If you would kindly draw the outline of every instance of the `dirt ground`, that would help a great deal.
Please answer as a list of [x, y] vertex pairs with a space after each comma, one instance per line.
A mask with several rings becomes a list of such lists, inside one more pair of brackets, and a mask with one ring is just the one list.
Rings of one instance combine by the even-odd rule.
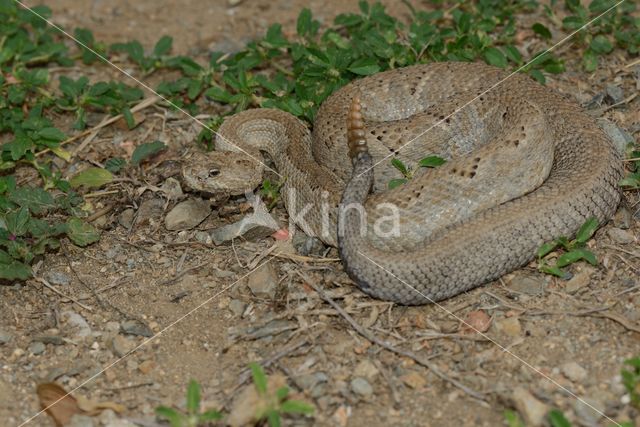
[[[374, 300], [359, 292], [343, 271], [335, 249], [311, 248], [311, 255], [298, 249], [308, 243], [299, 237], [293, 244], [269, 237], [219, 246], [211, 245], [206, 232], [242, 218], [245, 200], [230, 201], [229, 213], [213, 213], [193, 231], [167, 231], [164, 218], [180, 198], [171, 199], [158, 189], [180, 169], [176, 166], [190, 149], [200, 128], [189, 120], [160, 108], [145, 110], [145, 121], [130, 133], [114, 126], [102, 129], [83, 158], [90, 162], [125, 153], [128, 145], [159, 139], [167, 142], [171, 148], [145, 171], [144, 183], [117, 183], [90, 198], [95, 211], [115, 206], [93, 223], [103, 230], [101, 242], [82, 250], [67, 243], [59, 253], [47, 256], [37, 270], [39, 279], [0, 288], [0, 425], [18, 426], [39, 412], [36, 384], [55, 380], [69, 391], [83, 384], [76, 394], [125, 406], [118, 424], [106, 414], [77, 425], [156, 425], [153, 409], [160, 405], [183, 407], [187, 382], [194, 378], [202, 385], [203, 407], [231, 410], [248, 378], [246, 368], [251, 361], [262, 362], [271, 376], [284, 375], [293, 395], [316, 406], [314, 417], [288, 418], [287, 425], [376, 426], [505, 426], [503, 411], [514, 407], [531, 420], [552, 408], [560, 408], [575, 425], [593, 426], [613, 424], [578, 400], [577, 396], [615, 421], [632, 420], [640, 427], [640, 415], [630, 407], [619, 375], [625, 359], [640, 355], [640, 217], [637, 192], [627, 192], [616, 218], [600, 230], [589, 244], [600, 262], [597, 268], [577, 263], [568, 282], [539, 273], [534, 263], [495, 282], [451, 299], [438, 306], [404, 307]], [[301, 0], [180, 2], [140, 0], [135, 2], [58, 0], [46, 2], [53, 9], [55, 21], [67, 28], [86, 27], [105, 43], [135, 39], [150, 47], [162, 34], [174, 37], [174, 52], [200, 56], [211, 50], [234, 50], [276, 21], [292, 32], [301, 7], [309, 7], [316, 17], [329, 24], [337, 13], [357, 10], [356, 0], [306, 1]], [[616, 51], [593, 76], [581, 73], [574, 60], [567, 59], [567, 70], [548, 84], [586, 106], [591, 99], [590, 114], [605, 118], [636, 138], [640, 133], [640, 99], [612, 108], [603, 94], [612, 84], [628, 95], [640, 89], [640, 70], [625, 66], [633, 60]], [[317, 294], [310, 285], [319, 286], [363, 327], [392, 346], [413, 352], [451, 379], [447, 382], [410, 357], [399, 356], [359, 335], [343, 316]], [[457, 318], [472, 319], [479, 311], [491, 317], [487, 340], [464, 329]], [[386, 1], [389, 13], [401, 17], [408, 9], [400, 2]], [[30, 421], [29, 425], [54, 425], [44, 413]], [[452, 384], [454, 380], [483, 395], [481, 399]], [[276, 216], [286, 224], [286, 211], [278, 206]], [[571, 55], [571, 45], [561, 48], [559, 55]]]

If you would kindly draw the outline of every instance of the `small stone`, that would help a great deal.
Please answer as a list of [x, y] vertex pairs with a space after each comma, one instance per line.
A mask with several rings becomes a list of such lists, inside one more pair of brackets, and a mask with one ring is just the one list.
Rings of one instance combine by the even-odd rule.
[[208, 233], [204, 231], [197, 231], [194, 236], [196, 240], [197, 241], [201, 243], [209, 245], [213, 243], [213, 241], [209, 233]]
[[69, 285], [71, 281], [70, 277], [66, 274], [58, 271], [49, 271], [45, 274], [45, 278], [53, 285], [65, 286]]
[[411, 372], [400, 377], [400, 379], [408, 386], [413, 389], [422, 389], [426, 386], [427, 382], [423, 376], [416, 372]]
[[318, 384], [328, 382], [328, 376], [323, 372], [316, 372], [314, 373], [307, 374], [299, 376], [295, 380], [296, 384], [301, 388], [305, 390], [310, 390], [317, 386]]
[[612, 104], [616, 104], [622, 102], [624, 99], [624, 93], [622, 88], [618, 86], [610, 84], [607, 84], [605, 90], [607, 100]]
[[209, 203], [201, 199], [190, 199], [176, 205], [166, 216], [165, 221], [165, 227], [169, 230], [174, 231], [191, 229], [201, 223], [211, 213], [211, 209]]
[[587, 371], [581, 366], [575, 362], [572, 361], [564, 364], [560, 367], [563, 374], [569, 379], [574, 382], [580, 382], [587, 378]]
[[121, 213], [118, 217], [118, 222], [120, 225], [128, 230], [130, 230], [133, 224], [133, 223], [135, 216], [135, 210], [131, 208], [128, 208], [121, 212]]
[[574, 409], [578, 418], [582, 421], [580, 424], [591, 426], [599, 425], [599, 421], [603, 416], [605, 409], [605, 405], [597, 399], [585, 398], [581, 398], [581, 400], [575, 400]]
[[475, 310], [468, 313], [465, 318], [461, 326], [461, 331], [464, 333], [469, 333], [486, 332], [489, 328], [491, 324], [491, 317], [483, 310]]
[[503, 333], [507, 335], [515, 337], [516, 336], [520, 336], [522, 332], [522, 328], [518, 318], [516, 317], [508, 317], [510, 318], [505, 318], [498, 321], [494, 322], [495, 327], [498, 332]]
[[145, 337], [149, 337], [153, 336], [153, 333], [149, 327], [143, 323], [134, 319], [123, 321], [120, 327], [121, 331], [126, 334], [141, 336]]
[[635, 143], [635, 139], [625, 130], [621, 128], [614, 123], [604, 118], [600, 118], [596, 120], [598, 124], [605, 133], [610, 137], [614, 144], [620, 154], [624, 154], [626, 150], [628, 145]]
[[524, 419], [526, 425], [529, 426], [535, 427], [543, 425], [547, 413], [549, 409], [546, 405], [537, 399], [527, 390], [521, 387], [517, 387], [513, 392], [512, 399], [516, 408]]
[[156, 365], [156, 363], [152, 360], [147, 360], [139, 364], [138, 368], [142, 374], [148, 374], [155, 369]]
[[271, 263], [266, 263], [249, 275], [247, 279], [247, 284], [253, 294], [254, 295], [259, 298], [263, 298], [271, 300], [275, 299], [277, 289], [278, 281], [277, 275], [273, 266]]
[[114, 333], [119, 331], [120, 329], [120, 323], [116, 321], [110, 321], [105, 324], [104, 329], [106, 332], [110, 332]]
[[112, 344], [112, 348], [114, 352], [118, 357], [122, 357], [129, 353], [136, 345], [133, 341], [121, 335], [116, 335], [113, 339], [111, 343]]
[[619, 244], [623, 244], [623, 245], [635, 243], [635, 238], [633, 234], [628, 231], [618, 228], [612, 228], [608, 230], [609, 237], [615, 242]]
[[572, 277], [565, 285], [565, 291], [571, 294], [576, 292], [586, 286], [590, 283], [592, 274], [594, 273], [595, 269], [588, 267], [583, 267], [583, 269]]
[[241, 301], [236, 299], [232, 299], [229, 303], [228, 307], [231, 312], [237, 317], [241, 317], [244, 312], [246, 305], [245, 303]]
[[65, 343], [64, 339], [58, 335], [39, 335], [33, 337], [33, 341], [42, 342], [40, 343], [46, 344], [50, 344], [58, 346], [60, 345], [64, 345]]
[[373, 380], [378, 376], [379, 372], [378, 368], [368, 359], [364, 359], [355, 367], [354, 371], [354, 375], [358, 377], [363, 377], [369, 380]]
[[184, 196], [180, 183], [177, 179], [170, 177], [165, 180], [166, 181], [162, 184], [161, 188], [167, 197], [167, 198], [171, 200], [175, 200], [179, 199]]
[[144, 200], [140, 205], [136, 216], [135, 223], [138, 226], [143, 226], [149, 224], [151, 220], [159, 219], [164, 211], [164, 200], [158, 197], [155, 197], [150, 199]]
[[613, 221], [615, 226], [621, 229], [626, 230], [630, 228], [633, 220], [631, 212], [627, 207], [621, 206], [617, 211], [614, 217]]
[[66, 316], [68, 324], [78, 329], [76, 336], [81, 337], [91, 336], [92, 331], [87, 321], [80, 314], [70, 311], [66, 311], [61, 314], [64, 316]]
[[93, 427], [95, 426], [93, 418], [89, 416], [80, 414], [74, 414], [66, 425], [68, 427]]
[[3, 329], [0, 329], [0, 345], [2, 344], [6, 344], [10, 342], [13, 336], [11, 333]]
[[548, 281], [543, 277], [541, 275], [518, 271], [516, 272], [508, 283], [509, 289], [519, 293], [534, 296], [538, 296], [543, 295]]
[[39, 341], [35, 341], [30, 344], [28, 348], [29, 353], [33, 354], [34, 355], [39, 355], [45, 352], [46, 348], [45, 344]]
[[373, 395], [373, 389], [369, 382], [365, 378], [357, 377], [352, 380], [350, 384], [353, 392], [361, 396], [366, 397]]

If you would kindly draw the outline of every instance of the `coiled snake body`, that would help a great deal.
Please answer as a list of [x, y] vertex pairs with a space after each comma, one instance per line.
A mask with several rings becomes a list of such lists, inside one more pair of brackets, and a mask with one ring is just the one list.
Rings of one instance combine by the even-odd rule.
[[[215, 144], [218, 150], [239, 151], [230, 141], [255, 158], [266, 151], [285, 180], [282, 193], [289, 214], [306, 233], [317, 236], [330, 245], [338, 246], [347, 272], [364, 291], [375, 297], [405, 304], [420, 304], [442, 300], [492, 280], [530, 261], [541, 244], [562, 235], [572, 236], [587, 218], [595, 216], [601, 223], [612, 215], [621, 197], [616, 187], [622, 172], [621, 158], [609, 139], [577, 105], [520, 73], [505, 79], [506, 73], [488, 65], [471, 63], [433, 63], [384, 72], [353, 82], [335, 93], [320, 107], [312, 134], [301, 121], [282, 111], [265, 109], [249, 110], [226, 119]], [[393, 155], [415, 170], [412, 180], [392, 190], [386, 190], [389, 180], [401, 176], [390, 164], [388, 156]], [[417, 168], [417, 162], [430, 154], [444, 157], [448, 163], [435, 169]], [[222, 184], [214, 178], [206, 181], [209, 192]], [[259, 182], [246, 182], [243, 186], [255, 188]], [[360, 102], [352, 108], [351, 101], [357, 98]]]

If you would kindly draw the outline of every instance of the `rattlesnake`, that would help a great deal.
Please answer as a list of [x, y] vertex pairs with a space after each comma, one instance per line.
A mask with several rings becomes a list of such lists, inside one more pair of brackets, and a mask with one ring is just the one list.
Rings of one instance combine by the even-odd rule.
[[[540, 244], [562, 235], [571, 236], [587, 218], [594, 216], [602, 223], [612, 215], [621, 197], [617, 187], [623, 169], [620, 155], [596, 123], [575, 104], [523, 74], [509, 76], [500, 69], [477, 63], [431, 63], [383, 72], [350, 83], [329, 97], [319, 109], [312, 133], [305, 124], [288, 113], [270, 109], [247, 110], [225, 119], [216, 142], [216, 150], [237, 152], [218, 154], [233, 163], [261, 157], [260, 150], [268, 153], [285, 182], [281, 192], [288, 211], [304, 231], [339, 249], [347, 272], [361, 288], [372, 296], [405, 304], [419, 304], [441, 300], [497, 278], [531, 260]], [[389, 180], [400, 175], [389, 163], [390, 154], [417, 171], [407, 184], [386, 191]], [[224, 184], [215, 176], [207, 176], [208, 164], [199, 165], [199, 178], [191, 186], [214, 193]], [[417, 168], [417, 162], [428, 154], [444, 157], [448, 163], [435, 169]], [[237, 194], [260, 183], [246, 178]], [[361, 223], [361, 213], [351, 207], [364, 202], [367, 218]], [[262, 175], [260, 165], [250, 162], [253, 177]], [[339, 206], [344, 191], [342, 211], [338, 228]], [[350, 156], [346, 137], [349, 131], [352, 151]]]

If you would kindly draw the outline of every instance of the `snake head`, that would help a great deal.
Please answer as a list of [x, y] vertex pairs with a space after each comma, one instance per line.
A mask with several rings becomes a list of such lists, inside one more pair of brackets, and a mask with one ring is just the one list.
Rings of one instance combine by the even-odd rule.
[[185, 182], [192, 190], [213, 194], [241, 195], [247, 191], [252, 191], [260, 184], [262, 177], [262, 167], [244, 153], [214, 151], [207, 153], [197, 153], [185, 161], [182, 168], [182, 175]]

